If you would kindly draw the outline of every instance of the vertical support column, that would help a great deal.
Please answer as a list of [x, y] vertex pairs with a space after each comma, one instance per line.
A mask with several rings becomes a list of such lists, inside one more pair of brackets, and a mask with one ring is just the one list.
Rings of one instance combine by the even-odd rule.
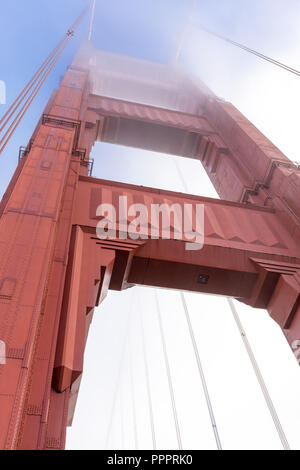
[[227, 145], [230, 151], [228, 156], [224, 155], [214, 171], [208, 171], [209, 176], [222, 198], [239, 202], [254, 202], [258, 204], [270, 205], [278, 196], [282, 198], [283, 188], [283, 179], [290, 182], [284, 189], [286, 193], [292, 193], [289, 199], [297, 208], [299, 216], [300, 205], [295, 202], [294, 197], [300, 184], [300, 173], [295, 165], [271, 142], [239, 111], [230, 103], [211, 95], [207, 99], [203, 113], [211, 125], [215, 128], [219, 135]]
[[204, 114], [211, 125], [217, 131], [218, 135], [228, 147], [228, 153], [222, 153], [214, 166], [210, 167], [203, 162], [207, 173], [221, 198], [243, 203], [252, 203], [271, 207], [275, 209], [280, 220], [299, 241], [300, 237], [300, 201], [299, 197], [300, 183], [300, 167], [294, 164], [247, 119], [230, 103], [213, 96], [208, 96], [204, 108]]
[[[34, 449], [43, 447], [49, 407], [51, 384], [57, 332], [69, 246], [71, 226], [72, 205], [76, 188], [80, 164], [77, 158], [72, 157], [77, 128], [57, 125], [49, 121], [41, 125], [35, 137], [32, 148], [27, 157], [19, 176], [11, 190], [0, 220], [0, 339], [6, 343], [7, 357], [6, 365], [0, 365], [0, 449], [14, 449], [19, 448]], [[49, 113], [67, 120], [79, 120], [84, 90], [87, 85], [86, 73], [70, 69], [66, 74]]]

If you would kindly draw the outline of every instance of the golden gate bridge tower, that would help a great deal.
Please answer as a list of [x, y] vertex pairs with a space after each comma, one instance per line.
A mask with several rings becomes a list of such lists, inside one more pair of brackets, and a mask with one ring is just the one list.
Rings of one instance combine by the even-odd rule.
[[[103, 302], [109, 289], [121, 290], [138, 285], [144, 285], [229, 296], [254, 307], [265, 309], [279, 325], [291, 346], [300, 339], [300, 173], [298, 168], [231, 104], [215, 96], [205, 85], [174, 66], [157, 64], [100, 51], [87, 42], [83, 44], [62, 80], [58, 90], [54, 91], [21, 158], [0, 204], [0, 337], [6, 345], [6, 365], [0, 365], [0, 448], [5, 449], [64, 449], [67, 424], [71, 424], [83, 369], [83, 355], [94, 308]], [[200, 160], [221, 199], [208, 198], [103, 180], [91, 176], [91, 148], [98, 141], [147, 149]], [[135, 240], [119, 237], [103, 241], [96, 236], [97, 208], [101, 203], [115, 204], [120, 196], [126, 196], [131, 203], [153, 204], [200, 203], [204, 205], [204, 245], [201, 250], [186, 251], [184, 239], [168, 240], [163, 237]]]

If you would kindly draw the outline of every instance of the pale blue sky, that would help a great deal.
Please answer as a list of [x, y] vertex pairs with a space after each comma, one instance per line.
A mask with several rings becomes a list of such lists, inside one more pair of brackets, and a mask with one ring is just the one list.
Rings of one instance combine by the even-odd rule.
[[[11, 0], [7, 2], [1, 2], [0, 17], [0, 80], [6, 81], [7, 104], [11, 103], [64, 33], [87, 4], [88, 0]], [[97, 0], [93, 41], [96, 47], [115, 52], [164, 63], [168, 62], [174, 55], [178, 41], [188, 15], [190, 0], [112, 0], [108, 2], [104, 0]], [[298, 4], [297, 0], [286, 2], [279, 0], [199, 0], [196, 8], [195, 19], [209, 28], [260, 49], [282, 60], [286, 59], [285, 49], [294, 47], [297, 16], [293, 14]], [[53, 89], [58, 86], [60, 78], [65, 72], [81, 42], [87, 36], [88, 19], [87, 17], [41, 90], [39, 94], [1, 158], [0, 177], [0, 194], [2, 194], [16, 164], [19, 146], [26, 144], [42, 111]], [[251, 67], [253, 63], [247, 54], [243, 53], [239, 57], [239, 70], [235, 71], [237, 81], [245, 80], [251, 73]], [[203, 54], [203, 68], [209, 67], [211, 62], [216, 64], [220, 61], [221, 67], [216, 73], [228, 74], [233, 80], [232, 71], [225, 70], [222, 58], [222, 45], [214, 56], [208, 57]], [[202, 45], [210, 47], [211, 39], [206, 38]], [[0, 104], [0, 116], [7, 108]], [[297, 66], [297, 62], [290, 65]]]
[[[7, 87], [7, 104], [11, 103], [69, 26], [88, 3], [86, 0], [11, 0], [7, 2], [1, 2], [0, 17], [0, 80], [5, 80]], [[169, 61], [176, 49], [176, 45], [188, 14], [190, 0], [112, 0], [108, 2], [104, 0], [97, 0], [93, 41], [96, 47], [111, 51], [165, 63]], [[199, 0], [195, 17], [209, 28], [258, 48], [282, 60], [286, 58], [285, 50], [294, 46], [296, 32], [292, 22], [298, 19], [293, 13], [299, 4], [297, 0], [286, 2], [282, 0]], [[42, 89], [5, 153], [1, 156], [0, 193], [1, 194], [17, 160], [18, 147], [27, 143], [37, 119], [41, 113], [53, 88], [57, 86], [60, 78], [71, 61], [82, 39], [87, 36], [87, 17], [78, 32]], [[244, 53], [240, 57], [240, 73], [239, 80], [243, 79], [245, 73], [250, 74], [249, 59]], [[223, 58], [217, 55], [209, 60], [217, 62]], [[5, 106], [0, 105], [0, 115], [5, 110]]]

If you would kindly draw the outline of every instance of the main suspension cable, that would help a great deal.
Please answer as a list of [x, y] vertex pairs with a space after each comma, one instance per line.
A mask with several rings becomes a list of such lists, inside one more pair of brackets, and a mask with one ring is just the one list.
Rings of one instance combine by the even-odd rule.
[[38, 92], [70, 41], [84, 16], [88, 10], [86, 7], [74, 23], [40, 67], [1, 119], [0, 122], [2, 124], [0, 132], [3, 130], [26, 97], [35, 84], [34, 88], [5, 133], [0, 142], [0, 154], [2, 153], [9, 141]]
[[15, 100], [8, 110], [0, 120], [0, 124], [2, 124], [0, 128], [0, 133], [4, 129], [9, 120], [31, 89], [43, 72], [60, 47], [67, 38], [67, 32], [54, 49], [35, 74]]
[[0, 155], [7, 145], [27, 111], [30, 106], [44, 83], [64, 51], [71, 39], [68, 39], [66, 43], [62, 47], [62, 48], [49, 67], [45, 72], [41, 79], [37, 85], [31, 93], [10, 125], [3, 136], [0, 141]]
[[202, 25], [198, 23], [191, 21], [191, 19], [195, 10], [197, 0], [192, 0], [191, 8], [189, 18], [184, 27], [176, 52], [174, 61], [175, 63], [178, 61], [180, 53], [182, 49], [185, 38], [191, 26], [193, 26], [202, 31], [219, 39], [231, 44], [256, 56], [277, 66], [298, 76], [300, 76], [300, 71], [257, 51], [248, 47], [248, 46], [232, 40], [230, 38], [226, 37], [208, 29]]
[[265, 400], [273, 421], [282, 444], [284, 450], [290, 450], [290, 447], [284, 432], [275, 408], [266, 385], [253, 352], [245, 331], [242, 324], [239, 316], [232, 299], [231, 298], [227, 298], [230, 308], [239, 331], [253, 368], [261, 389], [264, 396]]
[[298, 76], [300, 76], [300, 71], [283, 63], [272, 58], [246, 46], [242, 44], [232, 40], [231, 39], [214, 32], [197, 23], [192, 22], [192, 25], [198, 29], [204, 32], [220, 39], [252, 54], [281, 68]]
[[192, 25], [192, 24], [191, 20], [194, 14], [195, 9], [197, 0], [191, 0], [191, 3], [189, 9], [188, 18], [183, 28], [178, 44], [173, 61], [173, 63], [177, 63], [181, 53], [185, 39]]
[[91, 41], [92, 34], [94, 21], [95, 15], [96, 0], [91, 0], [91, 11], [89, 27], [88, 37], [88, 41]]
[[[1, 125], [6, 117], [9, 118], [14, 111], [16, 107], [18, 107], [20, 103], [24, 98], [27, 94], [29, 90], [36, 81], [43, 71], [49, 62], [54, 56], [62, 44], [72, 33], [78, 26], [81, 20], [86, 12], [86, 8], [68, 30], [53, 50], [38, 69], [34, 75], [21, 92], [0, 120]], [[0, 128], [0, 132], [1, 132], [6, 123]]]
[[201, 381], [206, 401], [207, 406], [209, 413], [211, 422], [217, 447], [218, 450], [222, 450], [222, 447], [215, 418], [208, 389], [204, 372], [202, 365], [198, 348], [194, 333], [186, 301], [183, 292], [180, 292], [180, 294], [190, 335], [193, 347], [196, 360]]

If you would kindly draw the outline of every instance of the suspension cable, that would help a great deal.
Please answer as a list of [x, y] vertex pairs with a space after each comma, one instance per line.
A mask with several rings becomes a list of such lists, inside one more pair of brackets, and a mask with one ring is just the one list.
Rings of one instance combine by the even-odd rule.
[[70, 39], [69, 38], [65, 44], [62, 47], [58, 54], [44, 74], [39, 82], [29, 96], [26, 101], [21, 108], [19, 112], [10, 125], [3, 136], [0, 141], [0, 154], [2, 153], [20, 123], [37, 94], [61, 56], [70, 41]]
[[118, 396], [118, 392], [121, 380], [124, 358], [127, 344], [128, 340], [128, 334], [130, 326], [131, 320], [131, 309], [129, 309], [126, 322], [125, 330], [119, 363], [115, 385], [115, 387], [109, 422], [107, 432], [105, 444], [105, 449], [108, 449], [109, 440], [111, 435], [115, 411], [117, 403]]
[[160, 332], [163, 349], [164, 359], [167, 374], [169, 389], [171, 399], [173, 414], [177, 438], [178, 446], [181, 451], [182, 449], [182, 442], [180, 430], [178, 417], [176, 405], [173, 385], [169, 361], [166, 345], [166, 343], [163, 325], [158, 297], [156, 290], [154, 292], [157, 310], [157, 314]]
[[290, 447], [284, 432], [275, 408], [266, 385], [253, 352], [245, 331], [242, 324], [239, 316], [232, 299], [231, 298], [227, 298], [230, 308], [244, 344], [258, 381], [263, 394], [270, 413], [277, 431], [282, 444], [284, 450], [290, 450]]
[[[62, 38], [57, 45], [45, 60], [39, 68], [34, 75], [21, 92], [0, 120], [0, 125], [8, 115], [8, 119], [13, 113], [15, 108], [20, 104], [19, 101], [21, 102], [27, 94], [33, 83], [35, 83], [37, 79], [45, 68], [46, 66], [56, 53], [64, 41], [73, 34], [79, 25], [81, 20], [86, 12], [86, 8], [68, 30]], [[0, 133], [7, 122], [7, 120], [0, 129]]]
[[198, 29], [203, 31], [204, 32], [220, 39], [252, 54], [281, 68], [298, 76], [300, 76], [300, 71], [283, 63], [276, 60], [270, 57], [259, 52], [244, 45], [212, 31], [199, 24], [193, 22], [192, 25]]
[[32, 88], [34, 84], [36, 84], [33, 90], [21, 108], [19, 112], [0, 141], [0, 154], [1, 154], [12, 136], [35, 97], [61, 55], [73, 36], [79, 26], [81, 21], [89, 8], [85, 8], [81, 14], [74, 23], [40, 67], [7, 111], [0, 121], [1, 125], [1, 131], [2, 131], [27, 95]]
[[[202, 365], [198, 348], [193, 329], [184, 294], [181, 291], [180, 294], [190, 335], [199, 372], [200, 377], [206, 401], [214, 434], [217, 447], [218, 450], [222, 450], [222, 446], [213, 410], [209, 393], [204, 372]], [[187, 185], [177, 161], [175, 160], [175, 165], [186, 194], [189, 192]]]
[[119, 398], [120, 410], [121, 434], [121, 449], [124, 450], [125, 450], [125, 446], [124, 431], [124, 415], [123, 406], [122, 387], [122, 381], [119, 388]]
[[207, 406], [209, 413], [212, 426], [217, 447], [218, 450], [222, 450], [222, 448], [217, 426], [213, 410], [209, 393], [204, 372], [201, 361], [199, 352], [196, 341], [194, 332], [189, 313], [185, 297], [182, 291], [180, 294], [190, 335], [193, 347], [196, 360], [201, 381], [206, 401]]
[[54, 49], [35, 74], [15, 100], [8, 110], [0, 120], [0, 124], [3, 124], [0, 128], [0, 133], [2, 131], [20, 104], [43, 72], [51, 60], [56, 54], [56, 53], [67, 37], [67, 32]]
[[130, 382], [131, 393], [132, 409], [132, 414], [133, 422], [134, 436], [135, 450], [139, 450], [139, 445], [137, 427], [136, 405], [135, 394], [134, 379], [133, 375], [132, 358], [132, 353], [131, 348], [129, 343], [128, 345], [129, 364]]
[[143, 358], [146, 377], [146, 382], [148, 402], [149, 414], [151, 430], [152, 442], [153, 446], [153, 450], [157, 450], [156, 442], [156, 438], [154, 422], [153, 405], [152, 401], [152, 397], [150, 383], [150, 378], [148, 362], [147, 355], [145, 338], [145, 334], [143, 318], [143, 311], [140, 307], [141, 307], [140, 298], [138, 297], [140, 314], [140, 318], [141, 334], [142, 342]]
[[175, 54], [173, 61], [176, 64], [178, 61], [181, 52], [183, 47], [184, 41], [188, 33], [191, 26], [192, 26], [192, 22], [191, 20], [193, 17], [196, 5], [196, 0], [191, 0], [190, 8], [189, 9], [188, 18], [185, 24], [181, 34]]
[[94, 21], [95, 15], [96, 0], [91, 0], [91, 11], [89, 27], [88, 37], [88, 41], [91, 41], [92, 34]]
[[248, 47], [243, 44], [239, 43], [208, 29], [202, 25], [198, 23], [191, 21], [192, 16], [196, 6], [196, 0], [192, 0], [191, 11], [189, 16], [189, 20], [186, 24], [183, 30], [177, 49], [175, 56], [174, 62], [176, 63], [178, 61], [180, 53], [182, 49], [184, 40], [191, 26], [193, 26], [202, 31], [206, 33], [231, 44], [256, 56], [277, 66], [298, 76], [300, 76], [300, 71], [268, 56]]
[[[227, 298], [229, 305], [243, 341], [254, 370], [266, 402], [276, 428], [284, 449], [286, 450], [290, 450], [289, 444], [286, 437], [284, 432], [267, 388], [251, 347], [241, 322], [237, 311], [233, 302], [231, 298]], [[176, 160], [175, 159], [175, 164], [183, 186], [186, 193], [188, 193], [188, 188], [186, 182], [184, 178], [181, 170]], [[184, 296], [182, 295], [184, 306], [186, 305]], [[214, 424], [214, 418], [211, 423]], [[184, 311], [188, 313], [187, 309]], [[190, 321], [187, 322], [190, 324]], [[194, 342], [193, 337], [192, 340]], [[213, 428], [217, 430], [217, 428]], [[201, 362], [200, 365], [201, 368]]]

